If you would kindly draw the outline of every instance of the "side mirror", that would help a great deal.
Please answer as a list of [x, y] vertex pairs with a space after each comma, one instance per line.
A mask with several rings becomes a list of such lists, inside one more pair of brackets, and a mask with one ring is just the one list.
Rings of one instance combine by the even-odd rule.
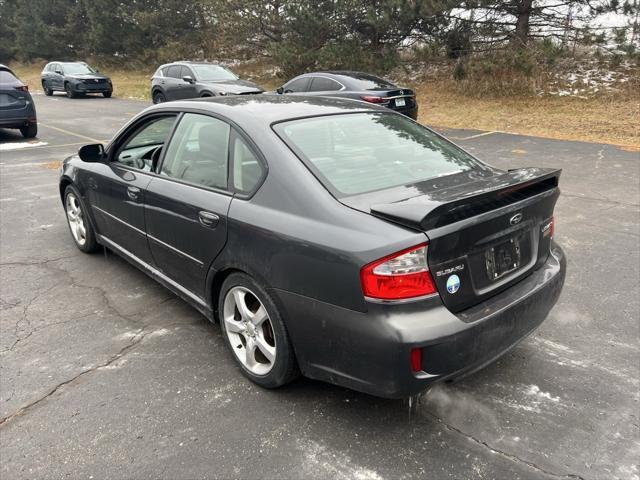
[[277, 88], [276, 92], [279, 94], [283, 94], [284, 92], [284, 87], [280, 86], [282, 87]]
[[88, 144], [90, 145], [85, 145], [80, 148], [78, 154], [81, 160], [85, 162], [92, 163], [98, 163], [104, 161], [105, 155], [104, 146], [101, 144]]
[[97, 73], [100, 73], [100, 70], [99, 69], [95, 69], [96, 74]]
[[191, 84], [195, 83], [193, 78], [190, 76], [185, 76], [181, 79], [184, 81]]
[[63, 75], [63, 72], [60, 70], [56, 70], [55, 73], [61, 75]]

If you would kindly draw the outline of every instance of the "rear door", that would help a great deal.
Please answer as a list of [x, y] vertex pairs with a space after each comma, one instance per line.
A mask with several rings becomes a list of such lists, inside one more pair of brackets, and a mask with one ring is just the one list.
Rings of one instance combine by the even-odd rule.
[[148, 185], [145, 202], [145, 216], [147, 235], [154, 260], [158, 269], [186, 289], [201, 298], [205, 299], [205, 281], [208, 268], [225, 244], [227, 235], [227, 214], [232, 197], [229, 187], [229, 143], [231, 128], [229, 124], [219, 119], [204, 114], [184, 113], [166, 150], [159, 172]]
[[181, 71], [181, 65], [170, 65], [166, 70], [166, 74], [164, 80], [164, 87], [167, 100], [176, 100], [180, 98], [180, 90], [182, 81], [180, 77]]

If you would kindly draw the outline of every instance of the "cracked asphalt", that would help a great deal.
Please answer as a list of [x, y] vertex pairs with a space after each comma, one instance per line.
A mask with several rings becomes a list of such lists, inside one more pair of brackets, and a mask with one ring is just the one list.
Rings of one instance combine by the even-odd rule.
[[219, 329], [177, 297], [110, 252], [85, 256], [74, 247], [67, 227], [57, 187], [60, 161], [85, 143], [109, 139], [126, 120], [146, 106], [143, 102], [99, 98], [73, 99], [35, 95], [41, 134], [27, 148], [17, 133], [0, 129], [0, 477], [4, 479], [43, 478], [328, 478], [370, 480], [402, 478], [527, 478], [638, 479], [640, 452], [640, 226], [640, 154], [614, 146], [554, 140], [490, 132], [450, 130], [443, 132], [480, 158], [499, 167], [550, 166], [563, 168], [561, 197], [556, 210], [556, 233], [569, 258], [568, 276], [562, 298], [540, 329], [501, 360], [456, 383], [438, 386], [422, 397], [412, 416], [406, 402], [382, 400], [304, 378], [275, 392], [258, 388], [242, 377], [223, 344]]

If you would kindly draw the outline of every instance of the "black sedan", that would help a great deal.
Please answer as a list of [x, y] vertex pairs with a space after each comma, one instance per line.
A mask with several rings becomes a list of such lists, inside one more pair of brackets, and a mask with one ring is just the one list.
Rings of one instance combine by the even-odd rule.
[[114, 251], [196, 307], [211, 320], [218, 320], [233, 358], [247, 378], [265, 387], [279, 387], [301, 374], [383, 397], [405, 397], [420, 392], [433, 382], [451, 378], [481, 367], [503, 354], [539, 326], [557, 300], [563, 285], [566, 265], [562, 249], [554, 242], [554, 205], [558, 197], [559, 170], [532, 168], [504, 171], [486, 165], [432, 131], [392, 111], [356, 101], [310, 97], [283, 97], [264, 95], [180, 102], [150, 107], [129, 122], [107, 146], [87, 145], [63, 163], [60, 192], [72, 237], [80, 251], [93, 252], [101, 245]]
[[44, 68], [41, 74], [41, 81], [43, 90], [46, 96], [51, 96], [56, 91], [64, 91], [69, 98], [74, 98], [78, 96], [83, 96], [87, 94], [99, 93], [108, 98], [112, 97], [113, 87], [111, 79], [107, 76], [94, 69], [84, 62], [50, 62]]
[[19, 129], [24, 138], [32, 138], [36, 136], [38, 132], [36, 111], [35, 106], [27, 85], [20, 80], [10, 68], [0, 63], [0, 128], [4, 128]]
[[416, 121], [418, 114], [418, 106], [414, 91], [405, 87], [399, 87], [384, 79], [364, 72], [346, 71], [324, 71], [304, 74], [296, 77], [277, 89], [278, 94], [308, 95], [327, 96], [360, 100], [386, 107], [406, 115]]
[[234, 73], [222, 65], [204, 62], [189, 62], [183, 61], [163, 65], [157, 69], [151, 79], [151, 97], [154, 104], [162, 103], [168, 101], [217, 96], [257, 94], [263, 93], [263, 89], [255, 83], [241, 79]]

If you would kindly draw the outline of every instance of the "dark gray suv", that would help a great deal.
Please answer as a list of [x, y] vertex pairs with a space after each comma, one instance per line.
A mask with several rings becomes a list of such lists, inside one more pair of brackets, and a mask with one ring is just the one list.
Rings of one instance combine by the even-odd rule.
[[50, 96], [56, 91], [64, 91], [69, 98], [74, 98], [88, 94], [100, 93], [106, 98], [112, 97], [113, 87], [111, 79], [107, 76], [94, 69], [84, 62], [50, 62], [44, 68], [41, 74], [42, 87], [45, 95]]
[[11, 128], [19, 129], [22, 134], [25, 138], [34, 138], [37, 134], [37, 122], [35, 105], [27, 87], [7, 66], [0, 64], [0, 128]]
[[152, 77], [151, 92], [153, 103], [158, 104], [166, 101], [188, 99], [192, 98], [263, 93], [263, 89], [254, 83], [241, 79], [235, 74], [226, 68], [218, 64], [200, 62], [177, 62], [166, 64], [159, 67]]

